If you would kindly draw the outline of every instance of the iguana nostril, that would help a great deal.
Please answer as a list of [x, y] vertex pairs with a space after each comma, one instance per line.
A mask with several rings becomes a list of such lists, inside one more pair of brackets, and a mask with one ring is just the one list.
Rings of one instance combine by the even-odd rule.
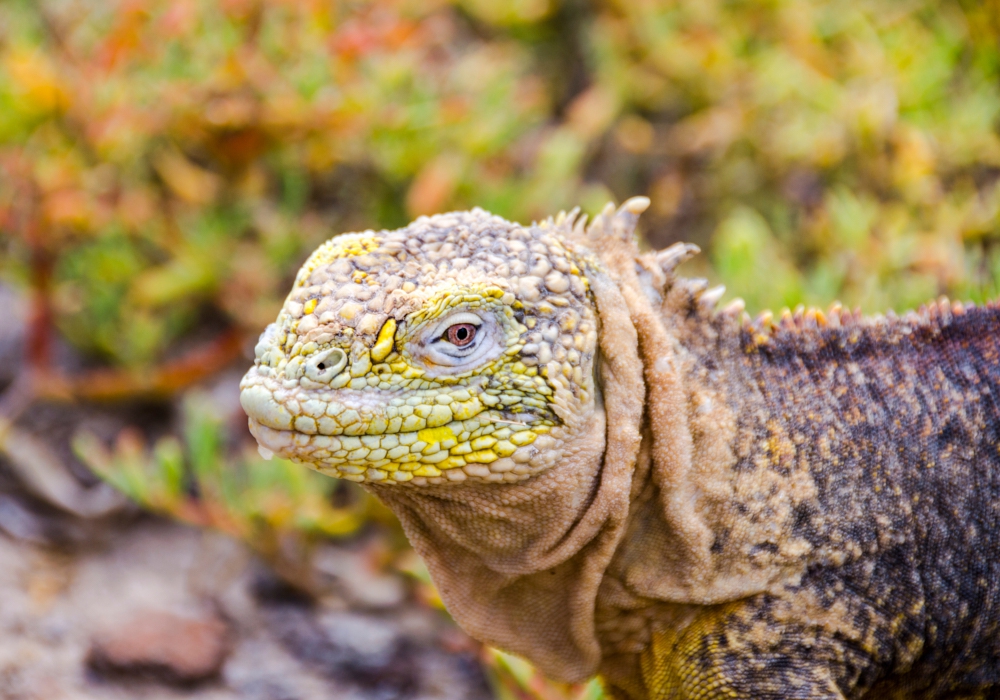
[[316, 353], [305, 361], [305, 376], [314, 382], [327, 383], [340, 374], [347, 364], [347, 355], [341, 348], [333, 348]]

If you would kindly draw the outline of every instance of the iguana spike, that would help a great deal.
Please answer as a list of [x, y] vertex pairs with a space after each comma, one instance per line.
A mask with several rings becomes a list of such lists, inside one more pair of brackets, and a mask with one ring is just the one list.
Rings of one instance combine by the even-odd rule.
[[810, 329], [815, 329], [819, 326], [818, 319], [819, 310], [813, 307], [809, 307], [805, 312], [802, 318], [800, 325], [801, 328]]
[[645, 212], [649, 207], [651, 202], [649, 198], [644, 196], [636, 196], [630, 198], [624, 202], [618, 210], [618, 214], [620, 215], [625, 212], [638, 216]]
[[793, 328], [795, 324], [795, 318], [792, 311], [786, 307], [781, 310], [780, 314], [779, 327], [784, 330], [789, 330]]
[[613, 202], [608, 202], [599, 215], [595, 217], [586, 231], [588, 238], [595, 239], [609, 235], [613, 236], [623, 241], [629, 241], [634, 233], [638, 217], [649, 205], [649, 199], [645, 197], [633, 197], [626, 201], [616, 210]]
[[700, 310], [704, 312], [711, 312], [725, 293], [726, 289], [725, 285], [719, 285], [700, 294], [697, 300], [697, 304]]
[[585, 231], [587, 238], [594, 239], [601, 237], [603, 234], [604, 229], [603, 222], [603, 217], [599, 214], [592, 218]]
[[706, 278], [702, 278], [690, 278], [686, 280], [690, 294], [694, 298], [699, 296], [708, 289], [709, 282]]
[[697, 254], [700, 253], [700, 248], [693, 244], [680, 242], [674, 244], [667, 248], [656, 253], [656, 260], [660, 267], [667, 276], [671, 276], [674, 270], [678, 265]]
[[587, 213], [581, 213], [573, 225], [573, 234], [578, 237], [583, 237], [586, 233], [588, 217]]
[[952, 304], [947, 296], [941, 296], [936, 303], [938, 315], [944, 324], [949, 323], [952, 319]]
[[757, 343], [764, 341], [774, 331], [773, 314], [770, 310], [765, 310], [752, 319], [747, 321], [746, 330], [753, 334]]
[[707, 279], [703, 278], [691, 278], [679, 280], [682, 282], [681, 288], [686, 295], [686, 299], [687, 303], [692, 310], [700, 311], [701, 307], [700, 300], [706, 292], [709, 283]]
[[[647, 197], [638, 196], [626, 200], [613, 215], [612, 224], [613, 234], [623, 241], [631, 240], [634, 233], [640, 215], [648, 208], [650, 201]], [[608, 213], [608, 207], [605, 207], [604, 213]]]
[[843, 308], [842, 304], [838, 301], [834, 301], [827, 309], [826, 314], [828, 325], [833, 328], [837, 328], [841, 327], [841, 316]]
[[611, 232], [612, 219], [615, 210], [613, 202], [608, 202], [600, 213], [594, 217], [586, 231], [588, 237], [592, 239], [597, 239]]
[[732, 316], [745, 315], [744, 313], [746, 304], [742, 298], [737, 297], [730, 302], [727, 306], [722, 309], [721, 313], [727, 316]]
[[565, 219], [564, 224], [565, 228], [572, 230], [581, 211], [579, 206], [576, 206], [567, 213]]

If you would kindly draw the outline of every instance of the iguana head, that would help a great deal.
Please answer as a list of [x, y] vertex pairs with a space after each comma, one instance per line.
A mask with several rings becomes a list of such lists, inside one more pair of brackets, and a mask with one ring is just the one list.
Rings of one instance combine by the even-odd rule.
[[241, 383], [241, 401], [262, 450], [311, 466], [327, 474], [359, 482], [420, 485], [476, 480], [514, 483], [546, 469], [563, 457], [576, 435], [587, 431], [595, 410], [595, 360], [598, 342], [598, 321], [588, 279], [597, 262], [572, 240], [572, 215], [525, 227], [478, 210], [420, 218], [402, 230], [348, 234], [335, 237], [316, 250], [303, 265], [275, 323], [266, 328], [255, 349], [256, 361]]

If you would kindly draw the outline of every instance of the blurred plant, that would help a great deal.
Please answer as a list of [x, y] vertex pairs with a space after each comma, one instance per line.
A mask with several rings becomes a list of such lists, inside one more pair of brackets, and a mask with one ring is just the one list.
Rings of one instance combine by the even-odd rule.
[[[478, 205], [522, 222], [577, 205], [595, 212], [609, 199], [646, 193], [653, 202], [642, 223], [651, 246], [693, 240], [708, 252], [686, 265], [746, 298], [751, 310], [839, 300], [872, 311], [913, 306], [942, 293], [980, 301], [1000, 292], [1000, 0], [770, 0], [764, 3], [690, 0], [362, 0], [350, 3], [295, 0], [7, 0], [0, 4], [0, 279], [26, 290], [32, 301], [24, 398], [111, 400], [173, 396], [231, 363], [274, 316], [302, 258], [321, 240], [339, 231], [398, 226], [420, 214]], [[188, 403], [184, 441], [166, 437], [149, 450], [136, 433], [124, 432], [112, 452], [82, 435], [76, 449], [108, 480], [149, 508], [240, 536], [300, 577], [297, 543], [349, 531], [370, 514], [362, 500], [344, 508], [329, 505], [333, 482], [298, 467], [224, 449], [223, 430], [195, 399]], [[592, 697], [543, 683], [517, 660], [488, 656], [506, 697]], [[57, 332], [89, 356], [93, 369], [64, 376], [53, 367], [51, 346]], [[436, 596], [426, 581], [417, 591], [431, 604]]]
[[311, 548], [322, 538], [346, 536], [357, 531], [379, 506], [363, 490], [277, 458], [267, 461], [246, 445], [232, 456], [227, 449], [228, 433], [207, 396], [194, 392], [185, 398], [183, 441], [171, 436], [162, 437], [149, 449], [138, 431], [127, 429], [121, 432], [111, 451], [93, 434], [82, 432], [75, 436], [73, 444], [77, 456], [103, 479], [145, 508], [193, 525], [215, 528], [242, 540], [269, 561], [284, 578], [306, 590], [312, 589]]
[[[53, 324], [81, 350], [137, 374], [168, 355], [172, 343], [197, 327], [258, 331], [275, 316], [295, 268], [305, 253], [338, 229], [405, 222], [411, 215], [445, 207], [468, 178], [468, 168], [492, 169], [499, 184], [509, 182], [506, 150], [547, 113], [543, 89], [529, 73], [528, 53], [513, 42], [479, 40], [448, 10], [399, 1], [338, 6], [323, 2], [186, 1], [41, 3], [13, 0], [0, 6], [0, 227], [5, 239], [0, 274], [33, 287], [36, 303], [33, 365], [50, 373], [45, 347]], [[148, 393], [147, 387], [120, 385], [124, 394]]]
[[[750, 297], [751, 307], [827, 301], [834, 297], [872, 309], [913, 305], [942, 292], [977, 299], [997, 293], [1000, 198], [1000, 31], [996, 1], [929, 0], [925, 2], [794, 0], [759, 3], [593, 0], [525, 0], [501, 6], [476, 0], [385, 0], [343, 4], [250, 0], [10, 2], [0, 7], [0, 275], [34, 289], [32, 365], [46, 372], [53, 325], [76, 346], [122, 370], [111, 383], [117, 396], [174, 391], [201, 377], [197, 372], [153, 388], [133, 379], [151, 372], [197, 327], [252, 335], [272, 319], [298, 262], [319, 240], [339, 230], [398, 225], [417, 214], [476, 204], [524, 221], [579, 203], [592, 212], [613, 195], [649, 194], [655, 203], [644, 225], [655, 246], [686, 237], [711, 252], [694, 266]], [[50, 396], [88, 395], [88, 377], [50, 387]], [[216, 367], [237, 354], [238, 342], [218, 347]]]
[[[998, 292], [1000, 213], [1000, 41], [997, 4], [938, 0], [914, 3], [868, 0], [846, 4], [827, 0], [780, 0], [758, 3], [613, 0], [604, 4], [587, 32], [596, 88], [606, 91], [621, 108], [603, 156], [609, 172], [645, 177], [653, 205], [647, 226], [656, 245], [680, 238], [693, 239], [709, 249], [711, 257], [695, 264], [748, 298], [751, 308], [827, 302], [836, 297], [871, 311], [913, 306], [942, 293], [981, 300]], [[631, 182], [612, 174], [613, 189], [627, 189]]]
[[481, 657], [491, 679], [494, 691], [498, 700], [602, 700], [606, 697], [600, 684], [596, 679], [584, 684], [571, 684], [559, 683], [548, 680], [526, 661], [520, 658], [489, 647], [483, 647]]

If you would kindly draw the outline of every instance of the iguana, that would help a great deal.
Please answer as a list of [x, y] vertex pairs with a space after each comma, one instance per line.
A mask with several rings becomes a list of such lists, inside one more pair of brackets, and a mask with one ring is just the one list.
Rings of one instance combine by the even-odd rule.
[[907, 315], [867, 318], [839, 307], [749, 318], [738, 301], [716, 311], [722, 292], [676, 274], [675, 267], [698, 249], [686, 243], [640, 255], [633, 231], [649, 200], [637, 197], [599, 214], [588, 227], [577, 210], [525, 227], [479, 210], [419, 218], [404, 229], [336, 236], [307, 258], [275, 323], [262, 334], [240, 396], [261, 449], [364, 485], [396, 513], [456, 620], [479, 640], [524, 656], [553, 678], [576, 682], [598, 673], [612, 698], [725, 698], [1000, 697], [1000, 676], [1000, 313], [996, 305], [977, 307], [940, 300]]

